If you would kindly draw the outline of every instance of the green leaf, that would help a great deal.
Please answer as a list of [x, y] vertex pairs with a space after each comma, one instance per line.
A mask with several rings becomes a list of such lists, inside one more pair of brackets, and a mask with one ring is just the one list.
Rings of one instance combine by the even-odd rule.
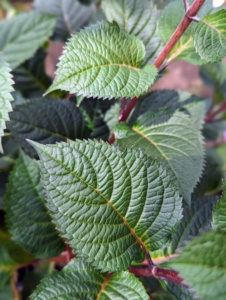
[[131, 97], [139, 96], [145, 92], [153, 83], [157, 74], [157, 70], [154, 66], [148, 65], [140, 70], [140, 65], [143, 61], [145, 57], [145, 51], [143, 43], [136, 37], [123, 32], [116, 23], [103, 22], [81, 31], [72, 38], [67, 45], [60, 60], [56, 78], [52, 86], [48, 89], [47, 93], [57, 89], [62, 89], [70, 92], [89, 97], [108, 98]]
[[[181, 21], [185, 14], [185, 11], [183, 1], [179, 0], [175, 0], [166, 7], [161, 16], [159, 20], [158, 28], [158, 32], [165, 44], [169, 41], [175, 30]], [[194, 45], [194, 32], [197, 24], [193, 22], [187, 29], [168, 57], [170, 61], [176, 59], [182, 59], [187, 61], [193, 64], [197, 64], [199, 65], [207, 62], [202, 58], [200, 56], [196, 51]], [[207, 13], [211, 13], [215, 11], [212, 7], [211, 1], [206, 1], [204, 5], [199, 12], [198, 16], [201, 18], [207, 14]]]
[[199, 238], [196, 238], [187, 244], [179, 257], [166, 263], [165, 266], [172, 268], [180, 272], [180, 276], [185, 279], [185, 281], [197, 294], [200, 298], [207, 300], [211, 300], [215, 299], [220, 300], [224, 300], [226, 296], [226, 288], [225, 284], [226, 278], [226, 262], [225, 258], [226, 248], [226, 235], [224, 230], [213, 230], [203, 235]]
[[120, 300], [148, 300], [149, 298], [144, 288], [138, 279], [133, 274], [126, 272], [114, 273], [112, 276], [107, 274], [100, 273], [78, 259], [74, 259], [60, 272], [56, 272], [44, 279], [35, 292], [31, 295], [30, 300], [64, 299], [75, 299], [104, 300], [108, 299], [113, 300], [117, 299]]
[[160, 38], [157, 34], [157, 22], [159, 17], [159, 13], [155, 5], [149, 0], [141, 0], [143, 1], [135, 0], [102, 0], [101, 6], [109, 22], [116, 21], [121, 28], [125, 30], [125, 31], [138, 37], [143, 41], [146, 50], [146, 54], [144, 64], [148, 63], [152, 64], [157, 57], [159, 53], [163, 48], [163, 44]]
[[14, 79], [15, 83], [14, 88], [20, 91], [26, 97], [40, 97], [47, 89], [52, 83], [51, 79], [46, 75], [44, 62], [46, 57], [46, 53], [43, 49], [39, 49], [35, 55], [35, 56], [21, 65], [12, 72]]
[[170, 247], [168, 247], [168, 251], [172, 254], [180, 247], [184, 246], [186, 240], [190, 239], [198, 235], [204, 231], [208, 231], [211, 227], [212, 215], [213, 209], [217, 201], [217, 198], [213, 196], [205, 196], [201, 197], [192, 199], [190, 207], [184, 203], [183, 213], [183, 217], [176, 230], [176, 232], [173, 236], [172, 241]]
[[64, 244], [63, 240], [59, 238], [58, 234], [54, 226], [51, 222], [51, 218], [46, 207], [43, 191], [40, 180], [40, 170], [37, 162], [26, 156], [21, 152], [20, 156], [9, 178], [9, 183], [7, 187], [6, 199], [5, 203], [6, 215], [8, 227], [14, 241], [33, 254], [37, 257], [42, 258], [53, 257], [59, 255], [64, 249]]
[[[85, 98], [82, 102], [80, 106], [81, 110], [86, 114], [87, 114], [90, 122], [91, 122], [92, 126], [92, 131], [90, 137], [93, 139], [102, 140], [107, 141], [109, 137], [110, 133], [109, 126], [108, 128], [107, 122], [105, 119], [106, 114], [110, 109], [116, 102], [115, 100], [109, 101], [105, 101], [101, 99]], [[119, 115], [120, 114], [116, 114], [117, 119]]]
[[62, 143], [55, 145], [45, 146], [30, 141], [40, 155], [42, 176], [47, 195], [47, 204], [56, 225], [63, 237], [67, 238], [73, 250], [99, 269], [114, 271], [127, 269], [141, 246], [144, 251], [154, 251], [169, 243], [173, 231], [181, 217], [181, 199], [172, 181], [161, 166], [155, 161], [136, 151], [121, 152], [108, 144], [103, 142], [81, 141]]
[[70, 36], [81, 28], [88, 24], [88, 20], [89, 21], [96, 10], [95, 3], [89, 6], [83, 5], [76, 0], [47, 0], [49, 1], [41, 0], [34, 0], [34, 8], [36, 11], [55, 15], [57, 17], [57, 21], [54, 33], [53, 40], [59, 40], [66, 41]]
[[204, 158], [204, 152], [202, 144], [202, 137], [200, 132], [194, 123], [193, 119], [188, 115], [177, 110], [174, 114], [171, 109], [162, 109], [156, 112], [148, 112], [139, 117], [131, 129], [127, 124], [123, 123], [118, 124], [115, 129], [116, 143], [123, 148], [129, 147], [130, 148], [141, 149], [149, 156], [160, 161], [167, 169], [173, 178], [177, 179], [180, 191], [188, 203], [190, 203], [190, 196], [202, 173]]
[[25, 139], [29, 138], [44, 144], [49, 144], [70, 139], [74, 140], [77, 138], [81, 139], [88, 138], [89, 134], [88, 126], [81, 111], [76, 106], [73, 102], [55, 99], [45, 98], [39, 98], [15, 107], [13, 112], [10, 115], [10, 122], [7, 123], [7, 128], [11, 130], [12, 134], [18, 139], [28, 154], [35, 157], [36, 153], [33, 148], [29, 145]]
[[9, 63], [11, 68], [14, 69], [22, 63], [34, 55], [37, 50], [49, 37], [52, 34], [55, 23], [55, 16], [42, 13], [31, 12], [27, 13], [20, 14], [11, 18], [0, 22], [0, 30], [1, 34], [0, 43], [0, 50], [4, 55]]
[[12, 77], [10, 73], [10, 70], [7, 63], [0, 57], [0, 109], [1, 107], [0, 114], [0, 153], [3, 153], [1, 138], [4, 134], [4, 129], [6, 128], [5, 123], [5, 122], [9, 120], [9, 118], [8, 114], [12, 109], [11, 105], [10, 103], [13, 99], [10, 93], [12, 90], [13, 92], [12, 83], [13, 85]]
[[110, 132], [110, 136], [113, 133], [115, 125], [118, 123], [118, 117], [120, 116], [120, 112], [121, 104], [120, 102], [116, 102], [116, 103], [112, 105], [108, 111], [106, 113], [104, 117], [104, 121], [105, 121], [109, 129]]
[[215, 230], [217, 228], [226, 229], [226, 186], [224, 186], [224, 192], [220, 200], [217, 204], [214, 210], [213, 215], [213, 223], [212, 225]]
[[213, 14], [205, 16], [198, 24], [195, 31], [194, 39], [194, 43], [196, 50], [202, 58], [208, 62], [217, 62], [226, 56], [226, 10], [223, 9]]
[[192, 300], [197, 299], [195, 300], [199, 299], [196, 297], [195, 296], [194, 292], [190, 291], [189, 288], [184, 286], [175, 284], [170, 282], [165, 281], [161, 281], [162, 286], [169, 292], [175, 296], [177, 300]]

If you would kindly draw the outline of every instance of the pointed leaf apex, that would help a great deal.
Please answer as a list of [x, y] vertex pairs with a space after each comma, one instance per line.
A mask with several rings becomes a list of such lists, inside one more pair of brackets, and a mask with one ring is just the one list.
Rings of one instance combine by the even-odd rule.
[[44, 150], [45, 145], [43, 145], [41, 144], [28, 139], [25, 140], [30, 144], [30, 145], [34, 147], [34, 148], [39, 154], [39, 150], [42, 151]]

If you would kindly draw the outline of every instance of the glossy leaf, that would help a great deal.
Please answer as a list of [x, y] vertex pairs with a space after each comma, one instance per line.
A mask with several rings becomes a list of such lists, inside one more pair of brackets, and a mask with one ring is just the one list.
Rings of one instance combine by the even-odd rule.
[[173, 231], [181, 217], [181, 199], [172, 181], [166, 173], [164, 169], [153, 160], [149, 159], [140, 152], [133, 151], [121, 152], [106, 143], [89, 141], [61, 143], [56, 145], [45, 146], [30, 141], [40, 155], [42, 176], [47, 195], [47, 204], [55, 223], [74, 251], [98, 268], [104, 271], [128, 270], [129, 265], [140, 248], [146, 251], [153, 251], [161, 248], [169, 243]]
[[54, 31], [54, 35], [52, 38], [55, 40], [60, 40], [65, 41], [74, 33], [88, 24], [89, 21], [96, 10], [95, 4], [89, 5], [89, 6], [81, 4], [78, 0], [47, 0], [49, 1], [41, 0], [34, 0], [34, 9], [39, 12], [47, 13], [55, 15], [57, 17], [57, 21], [56, 26]]
[[213, 14], [205, 16], [198, 24], [196, 28], [194, 38], [194, 42], [196, 50], [202, 58], [208, 62], [217, 62], [226, 56], [226, 10], [223, 9]]
[[74, 140], [77, 138], [81, 139], [84, 138], [88, 138], [89, 134], [88, 126], [81, 112], [73, 102], [55, 99], [43, 98], [39, 98], [15, 107], [13, 112], [9, 115], [11, 120], [7, 124], [8, 129], [10, 129], [12, 133], [20, 142], [28, 154], [34, 157], [36, 153], [33, 148], [24, 139], [29, 138], [44, 144], [49, 144], [70, 139]]
[[224, 185], [224, 191], [222, 196], [220, 200], [217, 204], [214, 210], [213, 215], [213, 228], [219, 228], [226, 229], [226, 188]]
[[12, 236], [12, 239], [24, 248], [35, 255], [36, 257], [43, 258], [56, 256], [63, 252], [65, 247], [63, 241], [59, 236], [52, 222], [45, 204], [44, 194], [40, 180], [40, 170], [37, 161], [33, 160], [21, 153], [19, 158], [10, 175], [5, 204], [7, 222], [9, 230]]
[[42, 13], [30, 12], [26, 13], [20, 14], [9, 19], [4, 20], [0, 22], [0, 30], [1, 34], [0, 41], [0, 50], [4, 55], [11, 68], [14, 69], [22, 63], [34, 55], [37, 50], [49, 37], [52, 33], [55, 25], [55, 17], [52, 15]]
[[44, 300], [56, 298], [57, 299], [71, 299], [108, 300], [106, 299], [113, 300], [117, 299], [120, 300], [148, 300], [149, 298], [144, 288], [137, 278], [133, 274], [126, 272], [114, 273], [111, 277], [107, 274], [100, 273], [92, 268], [87, 264], [78, 259], [74, 259], [60, 272], [56, 272], [44, 279], [35, 292], [31, 295], [30, 300]]
[[139, 117], [132, 128], [132, 129], [125, 123], [118, 124], [115, 129], [116, 141], [123, 149], [128, 148], [141, 149], [149, 156], [162, 162], [173, 178], [177, 179], [180, 191], [188, 203], [190, 203], [190, 196], [202, 173], [204, 158], [204, 151], [202, 145], [202, 138], [199, 129], [195, 126], [194, 122], [190, 116], [180, 111], [173, 112], [169, 109], [165, 109], [155, 112], [148, 112]]
[[225, 299], [226, 295], [226, 288], [225, 284], [226, 276], [226, 263], [225, 259], [226, 245], [226, 235], [224, 230], [213, 230], [203, 235], [199, 238], [196, 238], [187, 244], [181, 253], [181, 255], [177, 258], [165, 263], [166, 266], [174, 269], [180, 272], [180, 276], [185, 279], [185, 283], [191, 286], [198, 296], [206, 300], [210, 300], [214, 299], [221, 300]]
[[11, 103], [10, 103], [13, 99], [10, 93], [11, 92], [13, 91], [12, 84], [13, 84], [12, 77], [10, 73], [10, 70], [7, 63], [0, 57], [0, 109], [1, 107], [0, 114], [0, 153], [2, 153], [3, 152], [2, 143], [1, 139], [4, 134], [4, 130], [6, 127], [5, 122], [9, 120], [9, 116], [8, 114], [12, 109]]
[[145, 57], [145, 51], [143, 43], [136, 37], [123, 32], [116, 23], [103, 22], [92, 26], [81, 31], [70, 40], [65, 49], [63, 55], [60, 59], [59, 67], [56, 74], [56, 78], [52, 86], [48, 89], [47, 93], [57, 89], [62, 89], [70, 92], [89, 97], [107, 98], [132, 97], [138, 96], [147, 91], [154, 81], [157, 74], [157, 70], [154, 66], [148, 65], [140, 70], [140, 65], [143, 61]]
[[138, 37], [142, 40], [145, 46], [146, 54], [144, 64], [148, 63], [152, 64], [164, 46], [160, 38], [157, 34], [157, 22], [159, 17], [159, 13], [155, 5], [149, 0], [141, 0], [143, 1], [135, 0], [103, 0], [101, 4], [107, 19], [109, 22], [116, 21], [120, 27], [124, 29], [125, 31]]

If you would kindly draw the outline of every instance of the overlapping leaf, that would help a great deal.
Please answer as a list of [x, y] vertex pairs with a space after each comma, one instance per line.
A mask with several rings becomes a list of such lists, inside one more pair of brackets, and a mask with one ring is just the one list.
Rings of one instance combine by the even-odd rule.
[[13, 112], [10, 115], [10, 122], [7, 123], [7, 127], [11, 130], [12, 134], [17, 138], [28, 153], [33, 156], [37, 153], [33, 149], [24, 139], [29, 138], [44, 144], [49, 144], [70, 139], [74, 140], [77, 138], [81, 139], [88, 138], [89, 134], [88, 126], [81, 112], [72, 101], [63, 101], [56, 99], [40, 98], [15, 107]]
[[47, 14], [31, 12], [29, 13], [20, 14], [16, 16], [6, 20], [0, 21], [0, 30], [1, 34], [0, 39], [0, 50], [4, 55], [9, 63], [11, 68], [14, 69], [22, 63], [34, 55], [37, 50], [49, 37], [52, 34], [55, 23], [55, 16]]
[[195, 31], [194, 40], [195, 47], [197, 52], [199, 53], [200, 57], [208, 62], [217, 62], [222, 60], [226, 55], [226, 10], [223, 9], [213, 14], [205, 16], [198, 24]]
[[140, 148], [150, 157], [160, 160], [168, 170], [173, 177], [177, 179], [181, 194], [182, 194], [188, 203], [190, 202], [190, 196], [201, 175], [204, 161], [204, 152], [202, 144], [202, 139], [200, 131], [196, 126], [192, 118], [188, 115], [179, 111], [174, 112], [169, 109], [165, 109], [155, 112], [150, 111], [144, 114], [139, 117], [131, 129], [127, 124], [123, 123], [117, 125], [115, 131], [117, 142], [122, 148]]
[[226, 262], [225, 258], [226, 248], [226, 235], [224, 230], [213, 230], [194, 240], [188, 243], [181, 253], [179, 257], [166, 263], [166, 266], [175, 269], [180, 272], [180, 276], [185, 279], [185, 281], [197, 294], [200, 298], [207, 300], [217, 299], [218, 300], [224, 300], [226, 296], [226, 288], [225, 284], [226, 276]]
[[78, 0], [47, 0], [49, 1], [41, 0], [34, 0], [34, 9], [37, 11], [52, 14], [57, 16], [57, 21], [55, 29], [53, 39], [59, 39], [65, 41], [74, 33], [86, 25], [91, 18], [94, 13], [96, 9], [95, 4], [89, 5], [89, 6], [81, 4]]
[[217, 197], [209, 196], [204, 196], [197, 198], [193, 198], [191, 202], [191, 206], [189, 208], [185, 203], [184, 206], [183, 213], [183, 217], [172, 239], [171, 245], [168, 249], [171, 254], [175, 252], [180, 247], [184, 246], [185, 241], [194, 237], [198, 235], [204, 231], [208, 231], [211, 227], [212, 215], [213, 209], [217, 201]]
[[160, 38], [157, 34], [157, 22], [159, 17], [159, 13], [157, 10], [155, 5], [149, 0], [141, 0], [143, 1], [135, 0], [103, 0], [101, 4], [106, 16], [107, 20], [111, 22], [116, 21], [122, 29], [123, 29], [127, 32], [134, 35], [139, 37], [143, 42], [145, 46], [146, 50], [146, 54], [144, 64], [148, 62], [153, 63], [155, 59], [161, 50], [163, 46], [163, 44]]
[[[175, 0], [166, 7], [159, 20], [158, 32], [164, 43], [167, 43], [184, 16], [185, 12], [183, 1]], [[188, 28], [174, 48], [170, 54], [169, 57], [170, 60], [177, 59], [183, 59], [193, 64], [203, 64], [207, 62], [202, 58], [200, 56], [196, 51], [194, 45], [194, 32], [197, 25], [193, 22]], [[214, 12], [211, 1], [206, 1], [204, 5], [199, 12], [198, 17], [202, 18], [208, 13]]]
[[46, 56], [46, 52], [42, 49], [39, 49], [35, 56], [21, 65], [13, 71], [13, 73], [15, 84], [15, 89], [21, 91], [25, 97], [40, 97], [45, 92], [52, 82], [50, 78], [46, 75], [44, 61]]
[[128, 272], [114, 273], [111, 277], [107, 274], [100, 273], [92, 268], [87, 264], [78, 259], [74, 259], [60, 272], [56, 272], [44, 279], [35, 292], [31, 295], [30, 300], [45, 300], [55, 298], [60, 299], [76, 299], [103, 300], [107, 299], [112, 300], [118, 299], [131, 300], [148, 300], [149, 298], [145, 291], [144, 287], [134, 275]]
[[123, 32], [116, 23], [102, 22], [102, 23], [92, 26], [78, 33], [70, 40], [65, 49], [63, 55], [60, 59], [59, 67], [56, 74], [56, 78], [53, 84], [49, 89], [47, 93], [57, 89], [61, 89], [84, 96], [104, 98], [134, 97], [143, 94], [152, 84], [157, 74], [157, 69], [153, 66], [147, 65], [141, 70], [140, 65], [143, 61], [145, 57], [145, 51], [143, 43], [136, 37]]
[[15, 241], [23, 247], [40, 258], [47, 257], [53, 257], [59, 255], [64, 249], [64, 244], [62, 239], [58, 235], [52, 222], [45, 204], [44, 195], [40, 180], [40, 170], [37, 161], [33, 160], [21, 153], [19, 158], [10, 176], [7, 191], [5, 204], [8, 227], [14, 241]]
[[6, 126], [5, 122], [9, 120], [9, 118], [8, 114], [12, 109], [11, 105], [10, 103], [13, 99], [10, 93], [12, 91], [13, 91], [12, 85], [13, 83], [11, 73], [10, 75], [10, 70], [7, 63], [0, 57], [0, 153], [4, 152], [3, 151], [2, 145], [1, 138], [4, 134], [4, 130]]
[[100, 142], [74, 142], [70, 141], [56, 145], [45, 146], [30, 141], [40, 155], [42, 176], [47, 195], [47, 203], [58, 229], [68, 241], [76, 253], [82, 256], [94, 266], [100, 269], [113, 271], [127, 269], [141, 246], [146, 251], [153, 251], [168, 244], [174, 229], [181, 217], [181, 199], [172, 181], [166, 173], [164, 169], [153, 160], [136, 151], [121, 152], [106, 143]]
[[224, 185], [224, 192], [220, 200], [217, 204], [214, 210], [213, 215], [213, 228], [219, 228], [226, 229], [226, 188]]

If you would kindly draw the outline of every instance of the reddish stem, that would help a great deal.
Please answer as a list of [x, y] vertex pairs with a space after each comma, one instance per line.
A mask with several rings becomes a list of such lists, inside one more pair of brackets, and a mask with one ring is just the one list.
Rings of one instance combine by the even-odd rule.
[[161, 267], [154, 266], [150, 269], [151, 268], [139, 268], [132, 266], [130, 268], [130, 272], [134, 274], [136, 276], [150, 277], [151, 276], [161, 280], [165, 280], [173, 283], [182, 285], [186, 286], [183, 282], [184, 279], [179, 276], [178, 272], [177, 272], [173, 270], [168, 270], [160, 268]]
[[195, 17], [202, 6], [205, 2], [207, 0], [195, 0], [191, 7], [188, 9], [185, 15], [172, 36], [162, 51], [159, 56], [154, 63], [154, 66], [159, 69], [164, 62], [167, 57], [180, 39], [186, 30], [192, 22], [192, 17]]
[[217, 110], [216, 110], [212, 113], [211, 113], [208, 115], [207, 116], [205, 120], [206, 122], [210, 122], [211, 121], [219, 114], [225, 111], [226, 111], [226, 100], [220, 104]]

